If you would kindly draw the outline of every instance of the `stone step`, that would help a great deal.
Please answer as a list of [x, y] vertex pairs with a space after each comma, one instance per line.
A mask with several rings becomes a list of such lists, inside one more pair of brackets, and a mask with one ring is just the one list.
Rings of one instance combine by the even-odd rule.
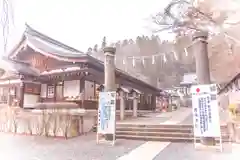
[[144, 131], [140, 132], [136, 131], [116, 131], [116, 134], [119, 135], [125, 135], [140, 136], [149, 136], [164, 137], [193, 137], [193, 134], [192, 133], [188, 133], [172, 132], [154, 132]]
[[135, 127], [148, 128], [193, 128], [192, 125], [178, 124], [118, 124], [115, 126], [120, 127], [129, 127], [127, 128], [131, 127]]
[[[139, 136], [133, 135], [125, 135], [117, 134], [116, 137], [118, 139], [125, 139], [138, 140], [151, 141], [155, 141], [172, 142], [193, 142], [194, 140], [194, 138], [192, 137], [173, 137], [169, 136], [169, 137], [151, 136], [141, 136], [137, 135]], [[227, 137], [223, 137], [222, 140], [224, 142], [228, 142], [229, 140], [229, 138]], [[200, 138], [196, 138], [197, 142], [200, 142]], [[217, 143], [219, 143], [219, 138], [216, 138]]]
[[[169, 133], [173, 132], [177, 133], [175, 132], [182, 133], [193, 133], [193, 128], [161, 128], [163, 127], [159, 128], [155, 128], [139, 127], [118, 127], [117, 126], [116, 131], [126, 131], [133, 132], [131, 131], [140, 132], [164, 132]], [[221, 133], [227, 133], [229, 132], [225, 129], [221, 129]]]
[[164, 132], [168, 133], [173, 132], [188, 133], [192, 133], [192, 129], [184, 128], [151, 128], [135, 127], [118, 127], [117, 126], [116, 131], [128, 131], [132, 132], [130, 131], [143, 132]]
[[[172, 128], [177, 129], [175, 128], [184, 129], [182, 128], [187, 129], [193, 129], [193, 125], [187, 124], [156, 124], [158, 125], [154, 124], [155, 125], [147, 124], [117, 124], [116, 127], [119, 128], [117, 127], [121, 128], [125, 127], [126, 128], [134, 128], [132, 127], [137, 128], [135, 127], [142, 128], [165, 128], [170, 129]], [[227, 129], [227, 126], [226, 125], [222, 125], [221, 128], [222, 129]]]
[[[188, 133], [172, 132], [146, 132], [148, 131], [144, 132], [128, 131], [116, 131], [116, 134], [119, 135], [124, 135], [139, 136], [149, 136], [164, 137], [185, 137], [187, 138], [192, 137], [195, 135], [192, 133]], [[229, 137], [228, 134], [224, 133], [222, 133], [222, 137]]]

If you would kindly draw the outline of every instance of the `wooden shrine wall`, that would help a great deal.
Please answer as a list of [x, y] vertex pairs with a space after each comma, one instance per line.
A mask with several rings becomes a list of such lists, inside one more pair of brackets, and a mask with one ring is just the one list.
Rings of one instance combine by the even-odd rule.
[[40, 53], [36, 52], [30, 48], [27, 48], [26, 50], [21, 53], [17, 55], [16, 60], [19, 60], [28, 62], [33, 66], [41, 71], [49, 70], [59, 68], [65, 65], [66, 65], [70, 64], [67, 62], [59, 61], [50, 57], [45, 56]]
[[39, 84], [29, 83], [25, 83], [25, 85], [24, 92], [28, 94], [40, 95], [41, 89], [41, 85]]

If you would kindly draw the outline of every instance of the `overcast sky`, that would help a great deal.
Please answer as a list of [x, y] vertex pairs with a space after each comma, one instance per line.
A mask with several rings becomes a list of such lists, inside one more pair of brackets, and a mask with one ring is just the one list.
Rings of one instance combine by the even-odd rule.
[[[150, 29], [146, 29], [146, 26], [150, 25], [150, 22], [146, 20], [150, 15], [155, 13], [164, 8], [168, 2], [168, 0], [141, 0], [139, 1], [133, 0], [59, 0], [8, 0], [12, 2], [14, 13], [14, 28], [12, 26], [9, 46], [11, 46], [18, 41], [24, 29], [24, 23], [26, 22], [39, 31], [45, 33], [51, 37], [63, 42], [80, 50], [86, 51], [88, 47], [92, 47], [96, 44], [101, 44], [102, 38], [106, 35], [108, 43], [129, 38], [134, 38], [140, 35], [146, 34], [150, 35], [151, 33]], [[164, 34], [165, 39], [169, 37]]]

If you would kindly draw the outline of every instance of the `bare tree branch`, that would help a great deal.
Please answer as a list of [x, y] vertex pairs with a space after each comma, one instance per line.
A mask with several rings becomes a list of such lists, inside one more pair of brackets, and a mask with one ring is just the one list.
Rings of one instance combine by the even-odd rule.
[[3, 44], [3, 48], [4, 50], [2, 51], [6, 52], [8, 43], [8, 38], [10, 30], [10, 27], [11, 19], [13, 23], [13, 13], [12, 13], [13, 11], [12, 6], [10, 0], [0, 0], [0, 23], [2, 31]]
[[[209, 27], [213, 27], [211, 28], [218, 27], [224, 24], [225, 21], [228, 16], [226, 11], [221, 11], [216, 19], [213, 18], [213, 11], [205, 6], [198, 6], [194, 5], [192, 1], [188, 0], [172, 0], [166, 7], [163, 12], [160, 12], [153, 16], [151, 16], [153, 22], [157, 27], [158, 28], [154, 30], [155, 34], [156, 32], [160, 32], [164, 30], [172, 30], [172, 31], [177, 33], [179, 32], [196, 31], [198, 30], [209, 31]], [[236, 24], [240, 23], [240, 22], [238, 22], [234, 24]]]

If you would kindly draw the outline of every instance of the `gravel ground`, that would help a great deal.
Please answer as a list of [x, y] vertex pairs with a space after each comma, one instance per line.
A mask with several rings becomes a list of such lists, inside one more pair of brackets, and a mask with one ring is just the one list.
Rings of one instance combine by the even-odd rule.
[[194, 149], [194, 148], [193, 144], [187, 143], [186, 144], [182, 143], [172, 143], [167, 147], [160, 153], [156, 156], [154, 160], [177, 160], [175, 159], [182, 160], [216, 160], [214, 159], [221, 160], [238, 160], [240, 156], [240, 147], [231, 149], [232, 148], [230, 144], [224, 144], [224, 150], [222, 153], [216, 149], [197, 149], [199, 150]]
[[140, 141], [122, 140], [117, 140], [116, 145], [112, 146], [109, 144], [102, 144], [96, 145], [96, 138], [94, 133], [89, 135], [71, 139], [67, 140], [61, 139], [57, 139], [42, 137], [24, 136], [0, 133], [0, 159], [3, 160], [114, 160], [120, 157], [129, 152], [133, 149], [144, 143]]

